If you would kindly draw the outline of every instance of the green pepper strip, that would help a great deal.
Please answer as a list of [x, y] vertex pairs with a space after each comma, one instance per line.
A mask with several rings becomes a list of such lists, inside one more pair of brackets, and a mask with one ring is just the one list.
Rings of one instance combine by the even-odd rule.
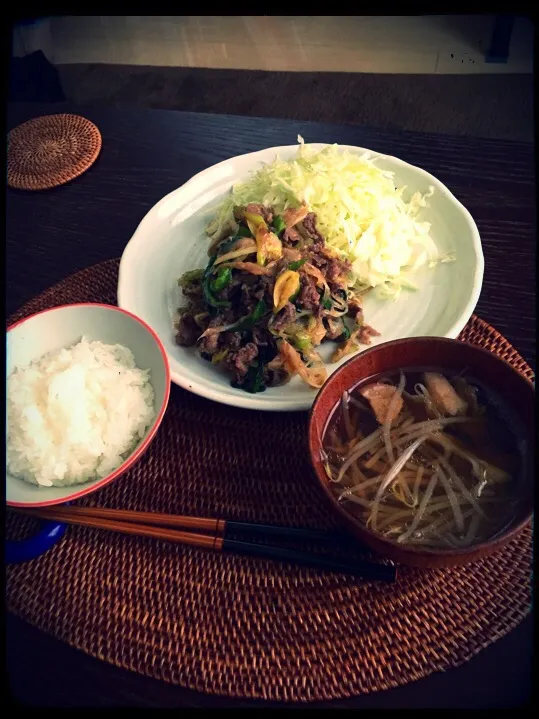
[[219, 300], [214, 296], [210, 285], [211, 280], [212, 269], [217, 256], [213, 256], [207, 266], [203, 276], [202, 285], [204, 297], [208, 305], [218, 308], [221, 307], [229, 307], [231, 303], [225, 300]]
[[250, 367], [247, 373], [245, 381], [241, 388], [248, 392], [253, 394], [265, 391], [266, 387], [263, 381], [264, 364], [260, 362], [255, 365]]
[[306, 258], [304, 258], [297, 261], [294, 261], [288, 264], [288, 269], [296, 271], [297, 270], [306, 262]]
[[216, 278], [211, 283], [211, 289], [214, 291], [219, 291], [223, 289], [229, 285], [231, 281], [232, 277], [232, 271], [230, 267], [219, 267]]
[[321, 303], [324, 308], [324, 309], [328, 310], [331, 309], [332, 305], [332, 303], [330, 299], [328, 298], [324, 299], [323, 299]]
[[272, 225], [276, 233], [279, 234], [285, 230], [286, 228], [286, 224], [284, 220], [280, 215], [276, 215], [273, 220]]
[[248, 238], [252, 237], [252, 234], [249, 228], [240, 225], [237, 232], [237, 237], [248, 237]]
[[294, 339], [294, 345], [299, 351], [303, 351], [307, 349], [311, 346], [311, 339], [308, 335], [304, 336], [297, 334]]
[[231, 331], [244, 331], [249, 329], [266, 313], [267, 309], [266, 304], [263, 300], [259, 300], [252, 313], [241, 320], [234, 326], [231, 328]]

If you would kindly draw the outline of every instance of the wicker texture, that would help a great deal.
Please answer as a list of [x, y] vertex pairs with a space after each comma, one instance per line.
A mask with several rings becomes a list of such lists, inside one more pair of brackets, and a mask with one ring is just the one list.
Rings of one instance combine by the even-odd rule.
[[[214, 554], [205, 551], [72, 526], [59, 544], [34, 562], [7, 567], [7, 602], [9, 610], [46, 632], [98, 658], [145, 675], [209, 693], [240, 697], [303, 701], [341, 698], [391, 688], [461, 664], [515, 627], [531, 611], [531, 527], [496, 554], [467, 567], [426, 571], [402, 568], [397, 585], [383, 585], [319, 571], [238, 556]], [[306, 413], [260, 413], [219, 405], [175, 387], [162, 425], [149, 451], [129, 473], [79, 504], [211, 516], [328, 529], [336, 527], [311, 473], [306, 447]], [[118, 262], [110, 261], [79, 272], [27, 304], [12, 320], [62, 303], [87, 301], [115, 302]], [[498, 353], [532, 379], [532, 371], [499, 333], [474, 316], [460, 337]], [[8, 537], [18, 537], [30, 531], [28, 519], [8, 514]], [[363, 556], [360, 548], [353, 544], [341, 550], [344, 556]]]
[[97, 127], [91, 122], [83, 117], [72, 114], [56, 114], [43, 116], [30, 120], [14, 128], [8, 133], [7, 168], [7, 180], [10, 187], [27, 190], [42, 190], [61, 185], [79, 176], [93, 164], [98, 156], [102, 145], [101, 135]]

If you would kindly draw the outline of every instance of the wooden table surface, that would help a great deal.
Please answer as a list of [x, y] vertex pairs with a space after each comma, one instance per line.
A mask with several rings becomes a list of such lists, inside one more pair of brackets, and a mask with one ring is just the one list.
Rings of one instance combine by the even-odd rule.
[[[8, 113], [8, 129], [31, 117], [52, 112], [79, 112], [97, 124], [103, 136], [103, 149], [95, 165], [83, 176], [65, 186], [37, 193], [7, 190], [6, 271], [6, 316], [44, 289], [76, 271], [103, 260], [118, 257], [145, 213], [161, 198], [197, 172], [232, 156], [268, 147], [295, 143], [299, 132], [307, 142], [334, 142], [360, 146], [396, 156], [423, 168], [440, 179], [471, 212], [479, 228], [485, 256], [484, 286], [475, 313], [497, 328], [535, 368], [535, 189], [533, 145], [515, 142], [412, 133], [389, 132], [366, 128], [267, 119], [138, 109], [80, 108], [67, 105], [12, 105]], [[14, 617], [7, 618], [8, 669], [13, 696], [19, 701], [36, 705], [62, 706], [105, 705], [209, 707], [223, 706], [265, 706], [262, 702], [223, 700], [162, 683], [107, 665], [59, 642]], [[487, 707], [523, 705], [531, 693], [532, 618], [461, 667], [400, 688], [355, 699], [321, 705], [337, 707]]]

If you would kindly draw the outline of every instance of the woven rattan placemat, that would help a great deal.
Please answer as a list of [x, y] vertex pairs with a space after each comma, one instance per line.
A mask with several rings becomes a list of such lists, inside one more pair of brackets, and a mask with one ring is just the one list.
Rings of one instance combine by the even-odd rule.
[[7, 178], [9, 186], [17, 189], [32, 190], [48, 189], [65, 183], [81, 175], [94, 163], [100, 152], [102, 140], [99, 130], [92, 122], [83, 117], [73, 114], [55, 114], [42, 116], [32, 119], [17, 126], [8, 133], [7, 154]]
[[[35, 561], [7, 567], [7, 604], [10, 611], [56, 638], [111, 664], [200, 691], [238, 697], [304, 701], [349, 697], [401, 685], [462, 663], [515, 627], [531, 611], [531, 527], [498, 553], [469, 566], [444, 570], [401, 569], [397, 585], [370, 583], [352, 577], [232, 555], [215, 554], [196, 549], [72, 526], [58, 545]], [[208, 401], [174, 386], [165, 419], [150, 449], [130, 472], [79, 504], [209, 516], [328, 529], [336, 527], [311, 473], [306, 446], [307, 413], [263, 413], [232, 408]], [[115, 304], [118, 261], [109, 261], [79, 272], [31, 301], [12, 320], [63, 303], [93, 301]], [[491, 349], [532, 379], [532, 370], [498, 332], [474, 316], [460, 338]], [[8, 513], [8, 537], [21, 537], [31, 529], [30, 520]], [[361, 557], [361, 550], [353, 544], [342, 552]]]

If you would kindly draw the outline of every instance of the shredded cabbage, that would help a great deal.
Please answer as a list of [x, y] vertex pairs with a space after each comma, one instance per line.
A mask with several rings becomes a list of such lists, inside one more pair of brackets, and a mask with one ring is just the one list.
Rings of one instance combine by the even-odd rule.
[[394, 173], [378, 168], [367, 152], [359, 156], [332, 144], [318, 152], [305, 146], [302, 136], [298, 136], [299, 147], [296, 159], [286, 161], [276, 157], [274, 162], [263, 166], [246, 181], [235, 185], [230, 194], [220, 206], [214, 227], [220, 228], [230, 220], [234, 206], [258, 203], [274, 207], [278, 212], [305, 204], [317, 215], [318, 227], [326, 239], [326, 243], [351, 261], [354, 288], [359, 292], [375, 287], [382, 297], [397, 299], [402, 289], [417, 289], [406, 276], [424, 265], [430, 267], [439, 262], [454, 259], [449, 256], [440, 259], [431, 251], [435, 246], [429, 234], [431, 224], [415, 220], [420, 209], [428, 206], [427, 199], [435, 192], [432, 186], [423, 194], [416, 192], [407, 203], [402, 197], [406, 187], [395, 188], [393, 177]]

